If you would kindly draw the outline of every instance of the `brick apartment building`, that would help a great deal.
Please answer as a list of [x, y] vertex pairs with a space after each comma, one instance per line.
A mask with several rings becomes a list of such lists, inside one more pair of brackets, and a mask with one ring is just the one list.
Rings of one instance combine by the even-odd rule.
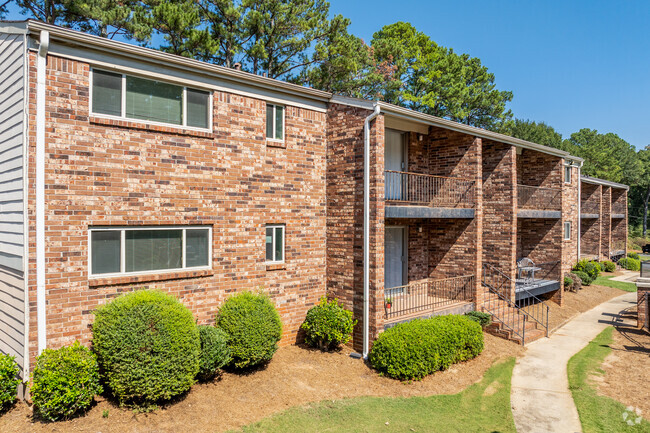
[[[0, 352], [14, 353], [26, 376], [36, 354], [45, 347], [58, 347], [78, 340], [89, 344], [93, 309], [123, 292], [150, 286], [171, 292], [193, 311], [199, 323], [211, 323], [222, 301], [235, 292], [260, 288], [270, 295], [280, 311], [284, 327], [283, 344], [295, 343], [307, 310], [324, 295], [340, 298], [359, 321], [352, 341], [356, 349], [365, 352], [379, 331], [409, 318], [480, 309], [491, 312], [507, 337], [529, 329], [529, 336], [542, 335], [536, 324], [530, 329], [521, 302], [550, 298], [562, 303], [564, 273], [596, 244], [599, 258], [610, 258], [627, 235], [626, 187], [580, 176], [581, 160], [562, 151], [382, 103], [340, 97], [320, 91], [32, 21], [0, 23], [0, 57], [5, 68], [0, 74], [0, 259]], [[597, 200], [590, 219], [580, 213]]]

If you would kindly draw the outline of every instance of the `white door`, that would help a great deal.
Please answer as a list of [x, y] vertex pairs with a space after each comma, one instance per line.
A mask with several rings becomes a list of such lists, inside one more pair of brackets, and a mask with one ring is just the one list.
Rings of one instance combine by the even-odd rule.
[[[385, 289], [389, 289], [405, 285], [406, 269], [406, 251], [405, 247], [406, 235], [405, 227], [385, 227], [385, 247], [384, 251], [385, 269], [385, 281], [384, 283]], [[387, 291], [387, 296], [391, 293]]]
[[[402, 172], [406, 170], [405, 153], [405, 145], [402, 133], [398, 131], [387, 129], [385, 139], [385, 170], [390, 171]], [[402, 175], [398, 173], [387, 173], [385, 181], [385, 198], [388, 200], [401, 200], [403, 196], [403, 182]]]

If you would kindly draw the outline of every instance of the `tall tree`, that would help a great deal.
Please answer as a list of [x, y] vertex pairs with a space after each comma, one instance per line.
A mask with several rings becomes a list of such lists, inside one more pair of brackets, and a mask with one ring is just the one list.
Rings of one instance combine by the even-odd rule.
[[563, 140], [562, 135], [551, 126], [543, 122], [537, 122], [530, 120], [519, 119], [515, 118], [501, 123], [496, 131], [498, 132], [524, 140], [563, 150], [573, 153], [577, 152], [576, 148], [569, 140]]
[[630, 212], [636, 215], [629, 215], [638, 217], [640, 213], [640, 217], [642, 222], [642, 234], [645, 239], [647, 237], [648, 227], [648, 209], [650, 201], [650, 144], [644, 149], [640, 150], [638, 153], [638, 158], [642, 168], [642, 172], [638, 183], [631, 185], [630, 198], [634, 204], [635, 195], [641, 203], [642, 212]]

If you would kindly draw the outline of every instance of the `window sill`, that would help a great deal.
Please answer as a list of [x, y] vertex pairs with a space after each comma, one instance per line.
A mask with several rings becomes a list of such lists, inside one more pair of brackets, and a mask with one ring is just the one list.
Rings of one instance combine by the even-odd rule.
[[273, 264], [266, 264], [266, 271], [270, 271], [285, 270], [286, 268], [286, 263], [275, 263]]
[[160, 273], [141, 275], [131, 275], [107, 277], [90, 277], [88, 283], [90, 287], [121, 285], [146, 282], [165, 281], [181, 279], [201, 278], [214, 275], [214, 270], [210, 269], [191, 271], [192, 270], [164, 273], [166, 272]]
[[286, 149], [286, 143], [283, 139], [282, 141], [270, 139], [269, 140], [267, 137], [266, 142], [267, 147], [282, 148]]
[[207, 138], [214, 138], [213, 132], [206, 130], [196, 130], [173, 125], [167, 126], [152, 124], [142, 121], [123, 119], [114, 119], [91, 115], [89, 119], [90, 123], [101, 125], [132, 129], [137, 129], [174, 134], [185, 135]]

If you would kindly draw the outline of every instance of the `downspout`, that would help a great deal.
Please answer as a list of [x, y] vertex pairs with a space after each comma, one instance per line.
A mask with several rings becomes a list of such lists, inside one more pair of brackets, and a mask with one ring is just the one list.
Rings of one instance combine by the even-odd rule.
[[37, 317], [38, 355], [46, 348], [46, 311], [45, 274], [45, 198], [44, 194], [45, 186], [45, 118], [46, 76], [47, 54], [49, 47], [49, 32], [44, 30], [40, 34], [40, 41], [37, 60], [36, 116], [36, 154], [35, 158], [36, 186], [35, 190], [36, 200], [35, 204], [36, 210], [36, 273], [37, 297]]
[[367, 117], [364, 122], [364, 188], [363, 197], [364, 201], [363, 216], [363, 314], [363, 348], [362, 355], [364, 359], [367, 359], [369, 348], [369, 258], [369, 251], [370, 205], [369, 201], [370, 189], [369, 183], [370, 161], [370, 122], [380, 114], [380, 106], [376, 103], [372, 114]]

